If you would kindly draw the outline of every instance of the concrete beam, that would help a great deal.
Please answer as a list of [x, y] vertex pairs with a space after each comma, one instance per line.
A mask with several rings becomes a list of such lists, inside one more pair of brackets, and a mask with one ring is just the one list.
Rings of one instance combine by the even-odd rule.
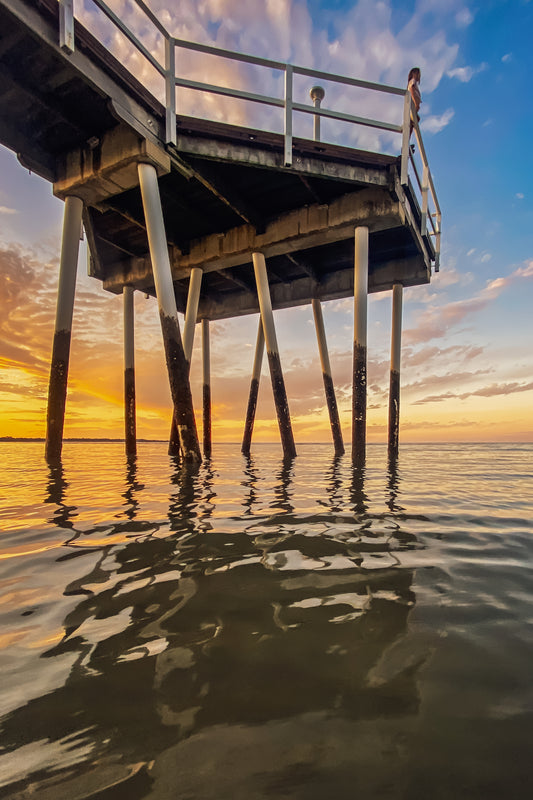
[[148, 139], [140, 137], [136, 132], [125, 126], [120, 125], [103, 135], [96, 147], [85, 146], [61, 155], [58, 159], [56, 180], [53, 187], [54, 195], [63, 198], [74, 193], [90, 205], [96, 205], [113, 196], [139, 185], [137, 167], [138, 163], [149, 163], [155, 167], [159, 176], [168, 173], [171, 168], [170, 158], [166, 152]]
[[[183, 255], [176, 248], [170, 252], [173, 280], [187, 277], [194, 266], [201, 266], [205, 273], [226, 269], [251, 263], [250, 253], [259, 251], [269, 258], [352, 238], [354, 227], [364, 225], [370, 232], [382, 230], [401, 225], [404, 217], [399, 201], [391, 197], [386, 189], [368, 188], [360, 191], [344, 195], [328, 204], [308, 206], [281, 215], [267, 226], [265, 231], [259, 234], [252, 225], [244, 225], [231, 229], [225, 234], [213, 234], [192, 242], [189, 254]], [[125, 281], [139, 288], [153, 283], [149, 256], [130, 262], [121, 261], [117, 267], [109, 265], [104, 283], [104, 289], [119, 293]]]
[[[283, 284], [275, 284], [270, 287], [273, 310], [295, 306], [310, 304], [314, 296], [323, 301], [353, 297], [353, 267], [333, 272], [321, 278], [319, 284], [311, 277], [303, 277], [293, 281], [290, 286]], [[370, 266], [368, 293], [392, 290], [394, 284], [400, 282], [405, 286], [423, 285], [430, 282], [430, 272], [422, 256], [414, 256], [409, 258], [393, 260]], [[259, 313], [259, 306], [255, 291], [246, 284], [246, 288], [221, 299], [207, 293], [199, 302], [199, 317], [214, 320]], [[124, 271], [124, 282], [129, 281], [139, 290], [154, 294], [154, 282], [151, 273], [146, 275], [144, 259], [132, 259], [129, 264], [134, 266], [142, 262], [140, 271], [133, 269]], [[110, 285], [106, 280], [103, 287], [118, 293], [117, 284]], [[120, 272], [115, 280], [119, 280]]]
[[[176, 149], [181, 153], [221, 161], [229, 161], [233, 163], [261, 168], [288, 171], [284, 164], [284, 154], [270, 149], [227, 141], [178, 133]], [[332, 161], [296, 153], [289, 171], [315, 177], [320, 177], [365, 185], [371, 185], [385, 187], [389, 185], [390, 178], [388, 168], [346, 162]]]
[[[284, 284], [274, 284], [270, 286], [271, 303], [274, 310], [309, 304], [314, 297], [323, 301], [353, 297], [354, 283], [354, 267], [336, 271], [322, 278], [318, 285], [311, 277], [305, 277], [295, 280], [288, 286]], [[369, 275], [369, 293], [392, 290], [393, 284], [401, 280], [405, 286], [425, 284], [429, 282], [429, 276], [422, 258], [418, 256], [384, 263], [373, 267]], [[202, 298], [199, 307], [199, 316], [213, 320], [258, 313], [259, 305], [256, 295], [239, 292], [229, 298], [222, 300], [213, 295]]]

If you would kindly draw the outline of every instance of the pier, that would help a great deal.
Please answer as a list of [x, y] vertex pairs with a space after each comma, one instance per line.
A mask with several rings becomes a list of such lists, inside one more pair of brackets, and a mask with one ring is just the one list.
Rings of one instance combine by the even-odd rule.
[[[139, 291], [157, 298], [174, 412], [169, 448], [194, 464], [211, 454], [210, 322], [250, 314], [260, 315], [247, 415], [243, 423], [243, 453], [250, 453], [261, 364], [266, 349], [284, 456], [291, 459], [296, 452], [275, 327], [275, 310], [312, 304], [335, 454], [344, 452], [321, 306], [327, 300], [354, 297], [352, 460], [364, 460], [366, 441], [367, 294], [390, 291], [392, 298], [389, 451], [394, 457], [399, 444], [401, 321], [403, 289], [427, 283], [439, 268], [441, 213], [418, 123], [407, 90], [175, 39], [141, 0], [135, 0], [136, 9], [158, 37], [155, 52], [145, 46], [128, 20], [119, 19], [103, 0], [93, 0], [94, 13], [122, 35], [157, 76], [161, 90], [159, 99], [73, 16], [72, 0], [0, 0], [0, 142], [18, 154], [21, 164], [52, 182], [55, 196], [66, 201], [48, 407], [46, 455], [52, 463], [61, 457], [79, 240], [83, 224], [90, 252], [90, 273], [108, 291], [124, 296], [125, 443], [128, 456], [136, 452], [133, 292]], [[216, 83], [216, 70], [210, 83], [184, 78], [175, 65], [190, 51], [281, 76], [282, 97]], [[270, 108], [283, 125], [280, 133], [178, 113], [181, 90], [242, 101], [254, 108]], [[321, 83], [395, 100], [398, 118], [375, 119], [330, 108]], [[376, 152], [323, 141], [325, 126], [335, 122], [397, 138], [397, 153]], [[195, 331], [200, 322], [203, 354], [203, 449], [199, 442], [188, 375]], [[310, 82], [305, 104], [294, 87], [301, 79]], [[181, 330], [177, 312], [186, 316]]]

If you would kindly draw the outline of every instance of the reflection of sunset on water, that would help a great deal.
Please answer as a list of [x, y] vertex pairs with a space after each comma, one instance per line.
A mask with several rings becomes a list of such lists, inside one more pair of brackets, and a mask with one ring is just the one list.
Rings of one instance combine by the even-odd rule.
[[[279, 446], [257, 445], [253, 456], [243, 459], [236, 446], [215, 446], [213, 458], [196, 472], [166, 457], [164, 444], [140, 443], [137, 459], [125, 460], [120, 444], [65, 443], [62, 467], [45, 467], [36, 444], [3, 443], [4, 483], [15, 488], [29, 458], [35, 466], [18, 501], [32, 525], [10, 527], [14, 505], [0, 505], [2, 544], [14, 557], [2, 561], [2, 583], [0, 659], [2, 663], [0, 775], [14, 792], [29, 786], [46, 800], [61, 791], [80, 798], [87, 789], [125, 791], [132, 797], [170, 797], [177, 781], [194, 797], [265, 796], [274, 791], [299, 799], [332, 788], [344, 800], [356, 784], [371, 797], [388, 787], [399, 800], [412, 785], [454, 787], [456, 778], [472, 797], [479, 775], [474, 766], [489, 750], [493, 786], [509, 781], [510, 767], [502, 741], [512, 742], [513, 775], [521, 782], [530, 762], [519, 742], [525, 741], [530, 673], [524, 612], [532, 591], [529, 564], [531, 544], [530, 446], [411, 446], [387, 463], [386, 447], [370, 445], [365, 468], [352, 467], [347, 457], [332, 457], [330, 444], [307, 448], [293, 461], [282, 460]], [[512, 500], [507, 488], [511, 477], [518, 495]]]

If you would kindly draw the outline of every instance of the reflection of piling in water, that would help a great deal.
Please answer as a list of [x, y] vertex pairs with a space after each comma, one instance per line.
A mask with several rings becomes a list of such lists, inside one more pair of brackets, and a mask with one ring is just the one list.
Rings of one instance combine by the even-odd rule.
[[139, 501], [136, 496], [137, 492], [141, 491], [145, 488], [143, 484], [137, 481], [137, 456], [131, 456], [127, 458], [125, 480], [127, 489], [122, 495], [128, 505], [126, 512], [128, 519], [133, 520], [137, 515], [137, 510], [139, 505]]
[[292, 482], [293, 475], [294, 459], [285, 457], [282, 461], [281, 467], [276, 476], [278, 482], [274, 488], [274, 494], [277, 501], [276, 506], [284, 511], [289, 513], [293, 511], [293, 506], [290, 501], [291, 495], [289, 490]]
[[69, 484], [66, 480], [63, 466], [60, 460], [59, 462], [49, 463], [49, 477], [47, 487], [47, 494], [43, 502], [58, 505], [51, 521], [59, 527], [64, 528], [73, 529], [73, 522], [69, 519], [77, 512], [75, 507], [66, 505], [64, 501], [66, 490]]
[[350, 499], [354, 512], [358, 514], [362, 514], [366, 513], [368, 506], [368, 497], [365, 491], [365, 466], [354, 464], [351, 469], [350, 495]]
[[340, 468], [341, 466], [342, 460], [339, 456], [335, 455], [332, 460], [331, 465], [325, 475], [327, 482], [326, 487], [329, 498], [330, 507], [332, 511], [337, 511], [341, 508], [342, 498], [340, 491], [342, 484], [342, 480]]
[[[252, 728], [280, 720], [300, 725], [300, 735], [306, 737], [301, 715], [324, 713], [346, 726], [348, 722], [382, 720], [392, 713], [402, 721], [418, 713], [417, 661], [399, 651], [392, 670], [383, 669], [384, 654], [403, 636], [415, 598], [412, 587], [413, 571], [398, 566], [377, 568], [375, 557], [383, 558], [389, 545], [384, 534], [368, 537], [361, 521], [351, 526], [350, 534], [336, 534], [337, 519], [317, 537], [310, 528], [327, 524], [321, 514], [295, 526], [283, 513], [251, 520], [244, 530], [202, 532], [198, 537], [181, 534], [201, 532], [202, 519], [197, 517], [199, 496], [209, 490], [203, 482], [195, 483], [194, 470], [172, 476], [180, 498], [169, 514], [179, 533], [105, 548], [88, 573], [65, 586], [65, 595], [81, 598], [64, 619], [64, 639], [44, 653], [42, 670], [52, 670], [59, 659], [72, 665], [64, 684], [29, 702], [4, 721], [4, 743], [30, 744], [46, 726], [53, 719], [55, 736], [61, 740], [83, 729], [94, 766], [107, 756], [124, 754], [125, 761], [151, 761], [197, 732], [207, 735], [222, 725], [229, 736], [232, 725]], [[287, 500], [293, 462], [281, 463], [276, 493]], [[68, 782], [88, 765], [73, 765], [61, 777]], [[351, 491], [363, 496], [362, 472], [357, 489]], [[250, 480], [256, 480], [255, 467], [249, 467]]]
[[398, 456], [394, 451], [393, 453], [389, 453], [388, 460], [388, 484], [389, 498], [387, 504], [392, 512], [402, 510], [402, 507], [397, 504], [397, 500], [399, 492]]
[[249, 455], [246, 460], [246, 464], [244, 468], [244, 473], [246, 478], [241, 484], [249, 489], [248, 496], [243, 499], [243, 504], [246, 508], [246, 513], [251, 515], [253, 506], [256, 501], [258, 492], [257, 490], [258, 472], [254, 459]]

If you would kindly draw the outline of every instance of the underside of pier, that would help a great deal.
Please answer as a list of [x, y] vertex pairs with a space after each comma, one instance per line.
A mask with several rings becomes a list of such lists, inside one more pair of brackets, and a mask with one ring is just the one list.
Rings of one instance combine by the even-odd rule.
[[387, 290], [397, 283], [407, 286], [428, 283], [435, 254], [431, 238], [420, 235], [420, 210], [409, 185], [400, 185], [399, 158], [301, 139], [293, 140], [293, 165], [288, 169], [283, 162], [283, 135], [178, 116], [177, 144], [165, 146], [165, 109], [93, 36], [76, 23], [76, 48], [73, 54], [63, 52], [57, 42], [57, 1], [43, 0], [36, 4], [15, 0], [4, 0], [0, 8], [0, 141], [17, 153], [21, 163], [51, 181], [58, 197], [77, 196], [84, 201], [84, 223], [91, 251], [91, 272], [110, 292], [121, 293], [125, 284], [153, 295], [155, 290], [137, 168], [143, 160], [156, 166], [178, 311], [185, 311], [191, 268], [200, 267], [203, 272], [198, 318], [215, 319], [259, 312], [251, 255], [255, 250], [265, 254], [273, 309], [349, 296], [353, 293], [353, 230], [358, 224], [369, 227], [369, 292]]

